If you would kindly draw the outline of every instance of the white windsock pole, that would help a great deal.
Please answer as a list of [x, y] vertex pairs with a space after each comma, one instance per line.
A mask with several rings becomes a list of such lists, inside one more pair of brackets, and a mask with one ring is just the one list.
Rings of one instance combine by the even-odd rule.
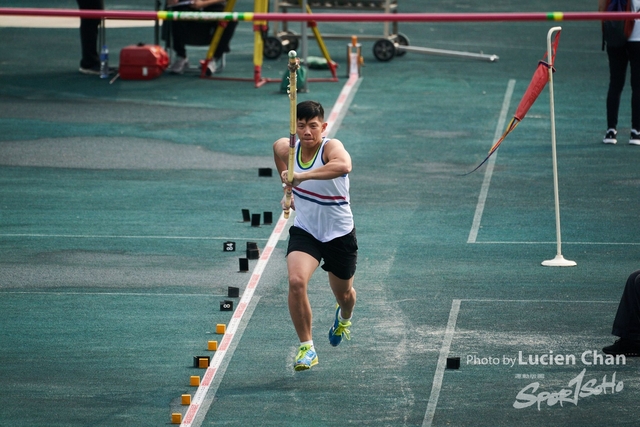
[[554, 259], [542, 261], [542, 266], [555, 266], [564, 267], [577, 265], [575, 261], [567, 260], [563, 257], [561, 249], [561, 234], [560, 221], [559, 198], [557, 164], [556, 145], [555, 120], [554, 103], [553, 78], [553, 68], [552, 57], [551, 38], [553, 33], [561, 30], [561, 27], [554, 27], [549, 30], [547, 37], [547, 57], [550, 63], [550, 67], [548, 68], [549, 78], [550, 104], [551, 135], [552, 143], [553, 174], [554, 182], [555, 209], [556, 225], [557, 253]]

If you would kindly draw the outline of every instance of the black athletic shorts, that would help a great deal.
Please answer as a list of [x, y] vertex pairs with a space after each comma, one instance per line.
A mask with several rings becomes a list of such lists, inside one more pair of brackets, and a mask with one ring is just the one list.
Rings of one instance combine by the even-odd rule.
[[287, 255], [294, 251], [298, 251], [306, 253], [312, 256], [320, 262], [324, 259], [324, 264], [321, 266], [324, 270], [332, 273], [339, 278], [344, 280], [348, 280], [355, 274], [357, 261], [357, 254], [358, 248], [355, 227], [350, 233], [327, 242], [322, 242], [318, 240], [309, 233], [297, 227], [292, 226], [289, 231], [289, 239]]

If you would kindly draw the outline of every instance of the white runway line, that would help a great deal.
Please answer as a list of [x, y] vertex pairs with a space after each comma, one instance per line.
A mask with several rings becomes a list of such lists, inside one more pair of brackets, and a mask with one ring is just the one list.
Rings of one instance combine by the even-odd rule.
[[458, 315], [460, 311], [461, 302], [496, 303], [533, 303], [586, 304], [618, 304], [619, 300], [550, 300], [538, 299], [534, 300], [480, 299], [453, 299], [450, 313], [435, 373], [431, 393], [429, 399], [425, 416], [422, 427], [431, 427], [432, 425], [443, 381], [443, 378], [446, 366], [446, 362], [450, 349], [455, 330]]
[[187, 410], [181, 425], [183, 427], [200, 426], [209, 408], [229, 362], [227, 356], [231, 357], [251, 316], [255, 304], [252, 300], [259, 281], [272, 253], [276, 246], [288, 220], [282, 213], [254, 269], [247, 285], [228, 325], [219, 347], [204, 374], [200, 384]]
[[[287, 222], [294, 220], [292, 215], [287, 221], [282, 213], [277, 223], [254, 270], [247, 286], [227, 328], [226, 332], [218, 349], [205, 373], [188, 409], [181, 423], [181, 427], [200, 427], [215, 397], [216, 392], [234, 350], [242, 336], [243, 331], [250, 319], [256, 303], [251, 301], [266, 265], [282, 234], [287, 228]], [[328, 120], [329, 124], [325, 133], [332, 136], [336, 132], [349, 106], [362, 79], [352, 75], [347, 81], [330, 113]], [[237, 335], [237, 340], [233, 340]]]
[[218, 388], [224, 376], [224, 374], [237, 347], [239, 340], [248, 324], [253, 312], [259, 301], [260, 297], [255, 297], [247, 307], [246, 312], [246, 317], [244, 321], [240, 322], [236, 332], [238, 340], [230, 341], [228, 348], [226, 350], [226, 354], [228, 357], [222, 359], [218, 367], [217, 374], [212, 380], [208, 388], [208, 392], [203, 391], [203, 395], [201, 397], [200, 410], [192, 425], [201, 425], [210, 407], [213, 402]]
[[349, 106], [362, 80], [363, 79], [354, 74], [351, 74], [342, 90], [327, 119], [328, 124], [324, 134], [329, 138], [333, 138], [343, 119], [347, 112]]
[[423, 423], [423, 427], [431, 427], [439, 397], [446, 365], [446, 360], [448, 356], [455, 329], [457, 318], [459, 312], [461, 301], [460, 299], [453, 299], [447, 326], [445, 332], [443, 343], [441, 347], [433, 382], [431, 392], [428, 403], [426, 412]]
[[173, 236], [151, 235], [147, 236], [141, 235], [84, 235], [62, 234], [20, 234], [14, 233], [12, 234], [0, 234], [0, 237], [14, 237], [37, 238], [59, 238], [82, 239], [148, 239], [171, 240], [252, 240], [269, 240], [265, 238], [241, 237], [208, 236]]
[[[494, 166], [498, 153], [497, 150], [490, 158], [486, 167], [484, 178], [474, 216], [472, 225], [467, 243], [475, 243], [477, 238], [490, 183], [494, 167]], [[507, 116], [515, 84], [515, 80], [511, 79], [508, 83], [503, 102], [498, 122], [496, 128], [493, 140], [494, 142], [498, 140], [504, 131]]]

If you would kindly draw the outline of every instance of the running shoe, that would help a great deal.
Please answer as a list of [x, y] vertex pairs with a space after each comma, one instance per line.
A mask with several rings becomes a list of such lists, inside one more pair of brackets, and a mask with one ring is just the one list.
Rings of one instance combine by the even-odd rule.
[[183, 74], [185, 70], [189, 66], [189, 62], [188, 58], [179, 56], [178, 56], [168, 69], [168, 73], [169, 72], [173, 74]]
[[339, 319], [340, 309], [339, 305], [336, 305], [336, 310], [334, 323], [329, 332], [329, 341], [332, 346], [337, 346], [341, 343], [343, 336], [346, 340], [350, 340], [350, 330], [347, 328], [351, 326], [351, 322], [347, 320], [345, 321], [340, 321]]
[[640, 133], [634, 129], [631, 129], [629, 144], [634, 145], [640, 145]]
[[605, 144], [616, 144], [617, 142], [617, 133], [616, 129], [612, 128], [608, 129], [602, 142]]
[[300, 346], [296, 358], [294, 365], [294, 371], [300, 371], [307, 370], [319, 363], [318, 362], [318, 358], [315, 349], [309, 344]]

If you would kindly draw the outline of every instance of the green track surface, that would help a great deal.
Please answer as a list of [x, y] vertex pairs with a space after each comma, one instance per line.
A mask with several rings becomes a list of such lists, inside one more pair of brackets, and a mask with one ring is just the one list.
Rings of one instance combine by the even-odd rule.
[[[359, 295], [350, 340], [333, 349], [325, 338], [332, 321], [334, 303], [324, 272], [318, 271], [308, 289], [314, 312], [314, 337], [320, 363], [309, 372], [296, 373], [291, 369], [298, 342], [287, 311], [286, 240], [279, 241], [262, 276], [240, 334], [211, 395], [213, 402], [199, 425], [338, 426], [567, 426], [638, 425], [638, 360], [628, 358], [625, 365], [584, 364], [580, 357], [612, 343], [611, 325], [627, 275], [639, 268], [640, 148], [628, 145], [630, 92], [626, 87], [620, 111], [619, 144], [603, 145], [608, 69], [598, 22], [563, 22], [554, 78], [556, 128], [563, 255], [578, 264], [570, 268], [541, 267], [540, 263], [557, 255], [548, 89], [498, 151], [476, 240], [468, 242], [486, 169], [463, 176], [482, 160], [493, 143], [509, 81], [516, 81], [506, 119], [511, 117], [545, 51], [549, 23], [502, 23], [398, 24], [410, 45], [499, 55], [497, 63], [409, 52], [388, 62], [375, 61], [371, 40], [363, 40], [363, 79], [336, 134], [352, 155], [351, 192], [360, 248], [355, 287]], [[157, 426], [170, 424], [170, 413], [187, 411], [180, 404], [180, 394], [196, 393], [188, 378], [205, 372], [192, 366], [193, 355], [213, 355], [205, 349], [218, 323], [228, 323], [233, 313], [218, 310], [229, 285], [245, 289], [251, 275], [237, 272], [247, 241], [264, 248], [274, 226], [243, 223], [241, 209], [279, 214], [281, 190], [277, 177], [258, 177], [258, 168], [273, 167], [271, 143], [288, 134], [289, 102], [276, 83], [253, 87], [253, 35], [250, 23], [239, 23], [222, 76], [247, 78], [247, 82], [201, 79], [197, 69], [180, 76], [166, 74], [153, 81], [107, 81], [77, 73], [80, 50], [78, 28], [0, 28], [0, 426]], [[575, 0], [514, 2], [502, 0], [489, 3], [401, 0], [400, 12], [451, 12], [582, 11], [596, 6]], [[585, 368], [584, 380], [623, 382], [622, 390], [579, 398], [578, 402], [513, 408], [518, 393], [530, 383], [540, 382], [538, 393], [565, 390]], [[311, 82], [298, 99], [318, 99], [329, 112], [346, 81], [346, 40], [328, 39], [327, 48], [339, 65], [340, 82]], [[107, 37], [113, 66], [123, 46], [154, 41], [153, 28], [108, 28]], [[504, 365], [503, 358], [519, 355], [577, 355], [576, 365]], [[382, 35], [382, 24], [320, 24], [322, 34]], [[460, 357], [460, 370], [436, 370], [448, 331], [452, 335], [448, 355]], [[285, 56], [263, 65], [262, 76], [279, 79], [287, 68]], [[152, 0], [106, 3], [110, 9], [153, 10]], [[2, 7], [53, 7], [42, 0], [3, 0]], [[188, 48], [193, 64], [206, 55], [206, 48]], [[254, 2], [238, 0], [236, 10], [251, 11]], [[310, 70], [309, 78], [331, 77], [328, 70]], [[225, 241], [236, 241], [237, 252], [223, 252]], [[309, 55], [321, 56], [316, 43], [309, 41]], [[474, 364], [475, 358], [501, 361], [497, 364]], [[54, 7], [73, 8], [76, 2], [64, 0]]]

